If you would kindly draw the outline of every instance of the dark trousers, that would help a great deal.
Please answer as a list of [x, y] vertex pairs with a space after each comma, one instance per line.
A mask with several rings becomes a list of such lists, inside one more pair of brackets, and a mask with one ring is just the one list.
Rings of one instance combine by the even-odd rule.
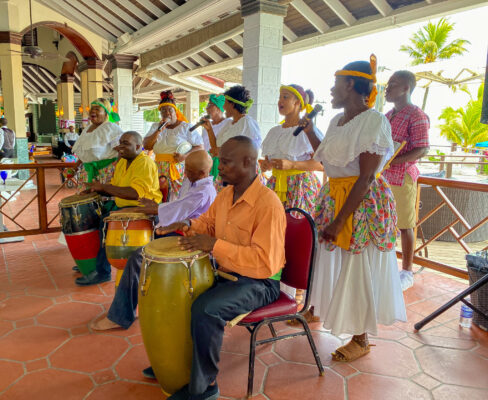
[[128, 260], [125, 268], [114, 296], [114, 298], [107, 315], [108, 319], [116, 323], [126, 329], [128, 329], [136, 319], [136, 310], [138, 303], [138, 292], [139, 278], [142, 262], [142, 247], [132, 253]]
[[191, 330], [193, 341], [193, 355], [191, 375], [189, 390], [191, 394], [202, 394], [216, 378], [219, 371], [218, 367], [225, 326], [227, 322], [240, 315], [272, 303], [278, 299], [280, 290], [279, 281], [268, 279], [254, 279], [237, 275], [239, 280], [235, 282], [218, 278], [216, 284], [210, 289], [199, 296], [192, 305]]
[[102, 214], [100, 219], [99, 232], [100, 248], [97, 254], [96, 261], [96, 270], [97, 274], [101, 277], [111, 277], [111, 266], [107, 259], [105, 245], [104, 247], [103, 239], [105, 227], [104, 220], [105, 217], [109, 216], [110, 212], [116, 210], [115, 201], [110, 200], [105, 203], [102, 209]]

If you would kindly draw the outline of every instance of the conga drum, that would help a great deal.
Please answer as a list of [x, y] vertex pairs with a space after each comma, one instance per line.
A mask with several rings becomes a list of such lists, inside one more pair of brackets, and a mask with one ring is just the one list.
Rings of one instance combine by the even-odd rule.
[[95, 270], [97, 254], [100, 248], [99, 230], [102, 212], [101, 197], [95, 193], [74, 195], [65, 198], [59, 203], [60, 215], [60, 220], [67, 245], [81, 273], [86, 275]]
[[178, 237], [167, 237], [153, 240], [144, 248], [139, 287], [139, 318], [143, 339], [147, 354], [154, 372], [165, 394], [172, 394], [189, 382], [192, 362], [192, 341], [190, 329], [192, 304], [199, 295], [212, 287], [214, 280], [214, 275], [208, 254], [204, 252], [188, 252], [180, 249], [178, 243]]
[[139, 248], [149, 243], [153, 238], [153, 219], [145, 214], [133, 212], [112, 212], [109, 216], [104, 219], [106, 235], [104, 241], [108, 261], [114, 268], [118, 269], [115, 283], [117, 287], [128, 259], [133, 252]]

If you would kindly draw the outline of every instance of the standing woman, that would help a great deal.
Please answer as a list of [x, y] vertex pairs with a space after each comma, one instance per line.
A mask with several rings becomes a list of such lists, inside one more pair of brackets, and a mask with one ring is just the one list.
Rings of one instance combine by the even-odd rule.
[[[211, 131], [216, 138], [220, 132], [227, 124], [231, 122], [231, 118], [225, 118], [224, 113], [225, 95], [219, 95], [211, 94], [206, 109], [209, 119], [204, 119], [203, 130], [202, 134], [204, 149], [208, 152], [210, 151], [211, 147], [209, 139], [209, 131]], [[218, 170], [219, 160], [217, 156], [212, 156], [213, 164], [210, 174], [215, 180], [218, 175]]]
[[[224, 92], [225, 102], [223, 106], [227, 118], [232, 118], [231, 122], [226, 124], [222, 129], [217, 138], [211, 129], [208, 130], [208, 138], [211, 146], [210, 153], [213, 157], [218, 157], [220, 147], [229, 139], [236, 136], [248, 136], [259, 150], [262, 140], [259, 126], [257, 122], [246, 113], [254, 102], [250, 97], [250, 93], [244, 86], [236, 85]], [[219, 175], [214, 182], [219, 191], [222, 187], [222, 181]]]
[[[184, 161], [189, 153], [183, 154], [178, 154], [177, 147], [186, 142], [191, 145], [191, 151], [203, 149], [203, 139], [197, 131], [189, 132], [190, 125], [182, 113], [177, 109], [174, 97], [171, 91], [165, 91], [161, 93], [161, 100], [158, 108], [161, 115], [161, 121], [153, 124], [144, 139], [143, 145], [146, 150], [153, 150], [155, 154], [155, 160], [158, 167], [158, 174], [169, 178], [169, 184], [172, 199], [177, 197], [183, 181], [184, 175]], [[168, 124], [159, 130], [158, 128], [164, 121]]]
[[322, 163], [330, 181], [322, 188], [317, 204], [315, 216], [320, 242], [316, 260], [317, 267], [312, 292], [312, 302], [325, 327], [335, 335], [346, 334], [353, 335], [350, 342], [332, 353], [335, 361], [350, 362], [370, 352], [368, 334], [377, 335], [377, 324], [391, 325], [397, 320], [406, 321], [406, 313], [399, 276], [395, 250], [396, 232], [396, 216], [394, 199], [390, 187], [379, 173], [394, 152], [390, 125], [385, 116], [372, 109], [376, 95], [376, 57], [372, 54], [370, 62], [360, 61], [351, 63], [336, 73], [335, 85], [331, 90], [333, 108], [344, 110], [333, 118], [323, 141], [316, 134], [312, 123], [303, 119], [305, 131], [315, 152], [315, 159]]
[[[268, 181], [267, 186], [274, 190], [286, 208], [297, 207], [302, 209], [308, 213], [313, 214], [316, 199], [321, 185], [317, 177], [313, 171], [323, 171], [323, 166], [317, 161], [313, 160], [314, 151], [307, 137], [301, 134], [294, 137], [293, 133], [298, 126], [300, 119], [300, 112], [304, 110], [308, 113], [312, 111], [313, 94], [310, 90], [306, 91], [299, 85], [289, 85], [280, 87], [280, 96], [278, 104], [279, 113], [285, 117], [284, 123], [271, 129], [264, 140], [262, 146], [262, 153], [265, 159], [260, 161], [262, 172], [272, 170], [272, 175]], [[318, 132], [319, 138], [322, 139], [322, 134]]]
[[72, 153], [77, 155], [81, 164], [79, 172], [79, 184], [81, 188], [85, 182], [91, 183], [94, 179], [103, 184], [110, 183], [118, 157], [117, 151], [114, 148], [119, 145], [119, 138], [123, 132], [121, 128], [113, 122], [121, 121], [117, 113], [111, 111], [111, 106], [109, 101], [103, 98], [99, 98], [92, 102], [89, 114], [91, 124], [84, 128], [79, 138], [74, 144], [72, 148]]

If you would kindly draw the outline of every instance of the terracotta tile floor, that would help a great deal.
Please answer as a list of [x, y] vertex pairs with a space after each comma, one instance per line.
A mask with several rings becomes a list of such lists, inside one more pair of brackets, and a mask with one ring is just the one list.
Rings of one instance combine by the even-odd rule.
[[[0, 265], [0, 400], [47, 399], [51, 400], [100, 399], [165, 399], [158, 385], [142, 377], [140, 371], [148, 364], [138, 322], [127, 331], [92, 333], [88, 327], [89, 322], [100, 317], [110, 305], [114, 289], [113, 282], [85, 288], [74, 286], [75, 275], [71, 270], [73, 262], [67, 248], [58, 243], [56, 233], [25, 238], [25, 242], [1, 244]], [[336, 338], [322, 330], [319, 323], [312, 325], [313, 333], [326, 372], [324, 377], [319, 377], [307, 342], [303, 337], [265, 346], [258, 350], [255, 377], [256, 399], [329, 399], [488, 399], [488, 334], [477, 329], [461, 330], [457, 326], [458, 307], [429, 324], [419, 333], [413, 333], [413, 324], [466, 286], [463, 282], [425, 271], [416, 276], [416, 285], [405, 293], [409, 317], [409, 322], [380, 328], [378, 336], [371, 339], [375, 346], [369, 355], [349, 364], [333, 363], [329, 353], [348, 338]], [[236, 327], [227, 331], [224, 341], [219, 379], [223, 399], [237, 399], [245, 396], [247, 376], [248, 333], [244, 328]], [[278, 330], [293, 330], [282, 323]]]

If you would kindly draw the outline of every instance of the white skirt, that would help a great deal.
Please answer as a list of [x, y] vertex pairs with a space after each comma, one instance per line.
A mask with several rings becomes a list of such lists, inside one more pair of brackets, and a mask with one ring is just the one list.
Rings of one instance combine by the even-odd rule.
[[361, 254], [353, 254], [338, 247], [333, 251], [326, 250], [323, 244], [319, 244], [316, 256], [311, 302], [314, 307], [314, 315], [320, 316], [320, 320], [324, 322], [324, 327], [334, 335], [346, 334], [359, 335], [364, 333], [377, 334], [377, 324], [390, 325], [397, 321], [406, 321], [406, 311], [400, 281], [395, 251], [387, 252], [381, 252], [373, 245], [368, 245]]

